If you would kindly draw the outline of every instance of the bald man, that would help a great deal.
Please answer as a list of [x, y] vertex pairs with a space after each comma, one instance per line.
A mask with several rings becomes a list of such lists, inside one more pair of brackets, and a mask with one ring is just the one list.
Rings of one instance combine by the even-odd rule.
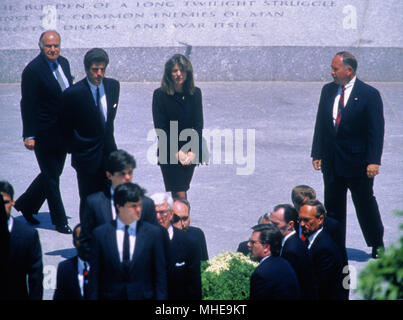
[[23, 195], [18, 198], [15, 204], [16, 210], [20, 211], [30, 224], [40, 224], [33, 214], [37, 214], [46, 199], [47, 199], [52, 222], [58, 232], [65, 233], [72, 233], [67, 223], [66, 214], [59, 187], [60, 176], [63, 170], [67, 152], [66, 145], [63, 140], [59, 121], [62, 104], [61, 100], [63, 91], [72, 85], [73, 81], [68, 60], [60, 55], [61, 37], [56, 31], [49, 30], [42, 33], [39, 39], [40, 54], [27, 65], [22, 74], [21, 88], [22, 97], [20, 106], [23, 126], [23, 138], [24, 146], [29, 150], [34, 151], [40, 169], [40, 173], [31, 184]]

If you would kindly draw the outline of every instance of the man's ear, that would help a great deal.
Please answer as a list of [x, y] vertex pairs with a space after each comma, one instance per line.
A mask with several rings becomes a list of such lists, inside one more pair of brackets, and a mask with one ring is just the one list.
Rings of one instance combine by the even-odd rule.
[[108, 180], [109, 178], [109, 181], [112, 176], [112, 174], [110, 172], [106, 171], [106, 176]]

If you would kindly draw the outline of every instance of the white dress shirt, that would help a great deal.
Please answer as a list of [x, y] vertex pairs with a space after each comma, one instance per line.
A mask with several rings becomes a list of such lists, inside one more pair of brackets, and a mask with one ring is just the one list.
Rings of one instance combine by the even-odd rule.
[[90, 87], [96, 106], [97, 104], [97, 95], [96, 93], [97, 87], [99, 87], [100, 95], [100, 101], [102, 106], [102, 110], [104, 115], [105, 121], [107, 118], [107, 104], [104, 86], [102, 82], [99, 86], [96, 86], [91, 83], [88, 79], [88, 77], [87, 76], [87, 81]]
[[11, 233], [13, 226], [13, 216], [12, 218], [11, 214], [7, 222], [8, 223], [8, 227], [9, 233]]
[[307, 238], [307, 239], [309, 242], [308, 249], [310, 249], [317, 236], [318, 236], [323, 229], [323, 227], [322, 227], [316, 231]]
[[[118, 218], [116, 219], [117, 223], [117, 228], [116, 233], [118, 250], [121, 263], [122, 261], [123, 263], [123, 245], [125, 229], [125, 224]], [[130, 260], [132, 259], [136, 240], [136, 233], [137, 221], [134, 221], [130, 226], [128, 230], [129, 234], [130, 254]]]
[[[344, 98], [344, 107], [347, 105], [349, 97], [350, 97], [354, 84], [355, 84], [356, 76], [355, 76], [345, 85]], [[333, 124], [335, 125], [338, 112], [338, 106], [340, 98], [341, 93], [342, 91], [341, 86], [340, 86], [334, 102], [333, 109]]]
[[113, 196], [114, 194], [114, 190], [111, 186], [110, 188], [111, 200], [111, 208], [112, 216], [112, 220], [116, 220], [117, 217], [116, 208], [114, 204]]
[[[83, 274], [85, 269], [84, 262], [80, 257], [77, 257], [78, 278], [79, 288], [80, 286], [81, 295], [84, 296], [84, 276]], [[88, 262], [86, 262], [87, 264], [87, 271], [91, 270], [90, 269], [90, 266]]]

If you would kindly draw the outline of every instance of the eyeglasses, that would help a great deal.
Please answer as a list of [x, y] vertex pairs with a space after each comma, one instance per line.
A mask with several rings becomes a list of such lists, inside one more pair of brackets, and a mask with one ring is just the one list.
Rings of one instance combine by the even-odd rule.
[[158, 214], [164, 217], [168, 215], [169, 211], [170, 210], [159, 210], [161, 211], [156, 211], [156, 214]]
[[298, 217], [297, 220], [298, 223], [305, 222], [303, 223], [308, 223], [313, 219], [311, 218], [302, 218]]
[[257, 241], [249, 239], [248, 242], [249, 244], [250, 242], [252, 246], [256, 243], [262, 243], [259, 241]]
[[187, 216], [181, 217], [176, 214], [174, 214], [172, 221], [174, 223], [178, 223], [176, 222], [182, 221], [184, 222], [188, 220], [189, 216]]

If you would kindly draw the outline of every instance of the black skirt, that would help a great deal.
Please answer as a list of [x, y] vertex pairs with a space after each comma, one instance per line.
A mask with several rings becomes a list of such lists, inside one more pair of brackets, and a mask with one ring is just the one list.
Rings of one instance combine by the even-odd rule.
[[191, 180], [193, 175], [194, 171], [196, 165], [184, 166], [177, 164], [161, 164], [160, 166], [162, 173], [165, 187], [166, 191], [174, 192], [185, 191], [189, 190]]

